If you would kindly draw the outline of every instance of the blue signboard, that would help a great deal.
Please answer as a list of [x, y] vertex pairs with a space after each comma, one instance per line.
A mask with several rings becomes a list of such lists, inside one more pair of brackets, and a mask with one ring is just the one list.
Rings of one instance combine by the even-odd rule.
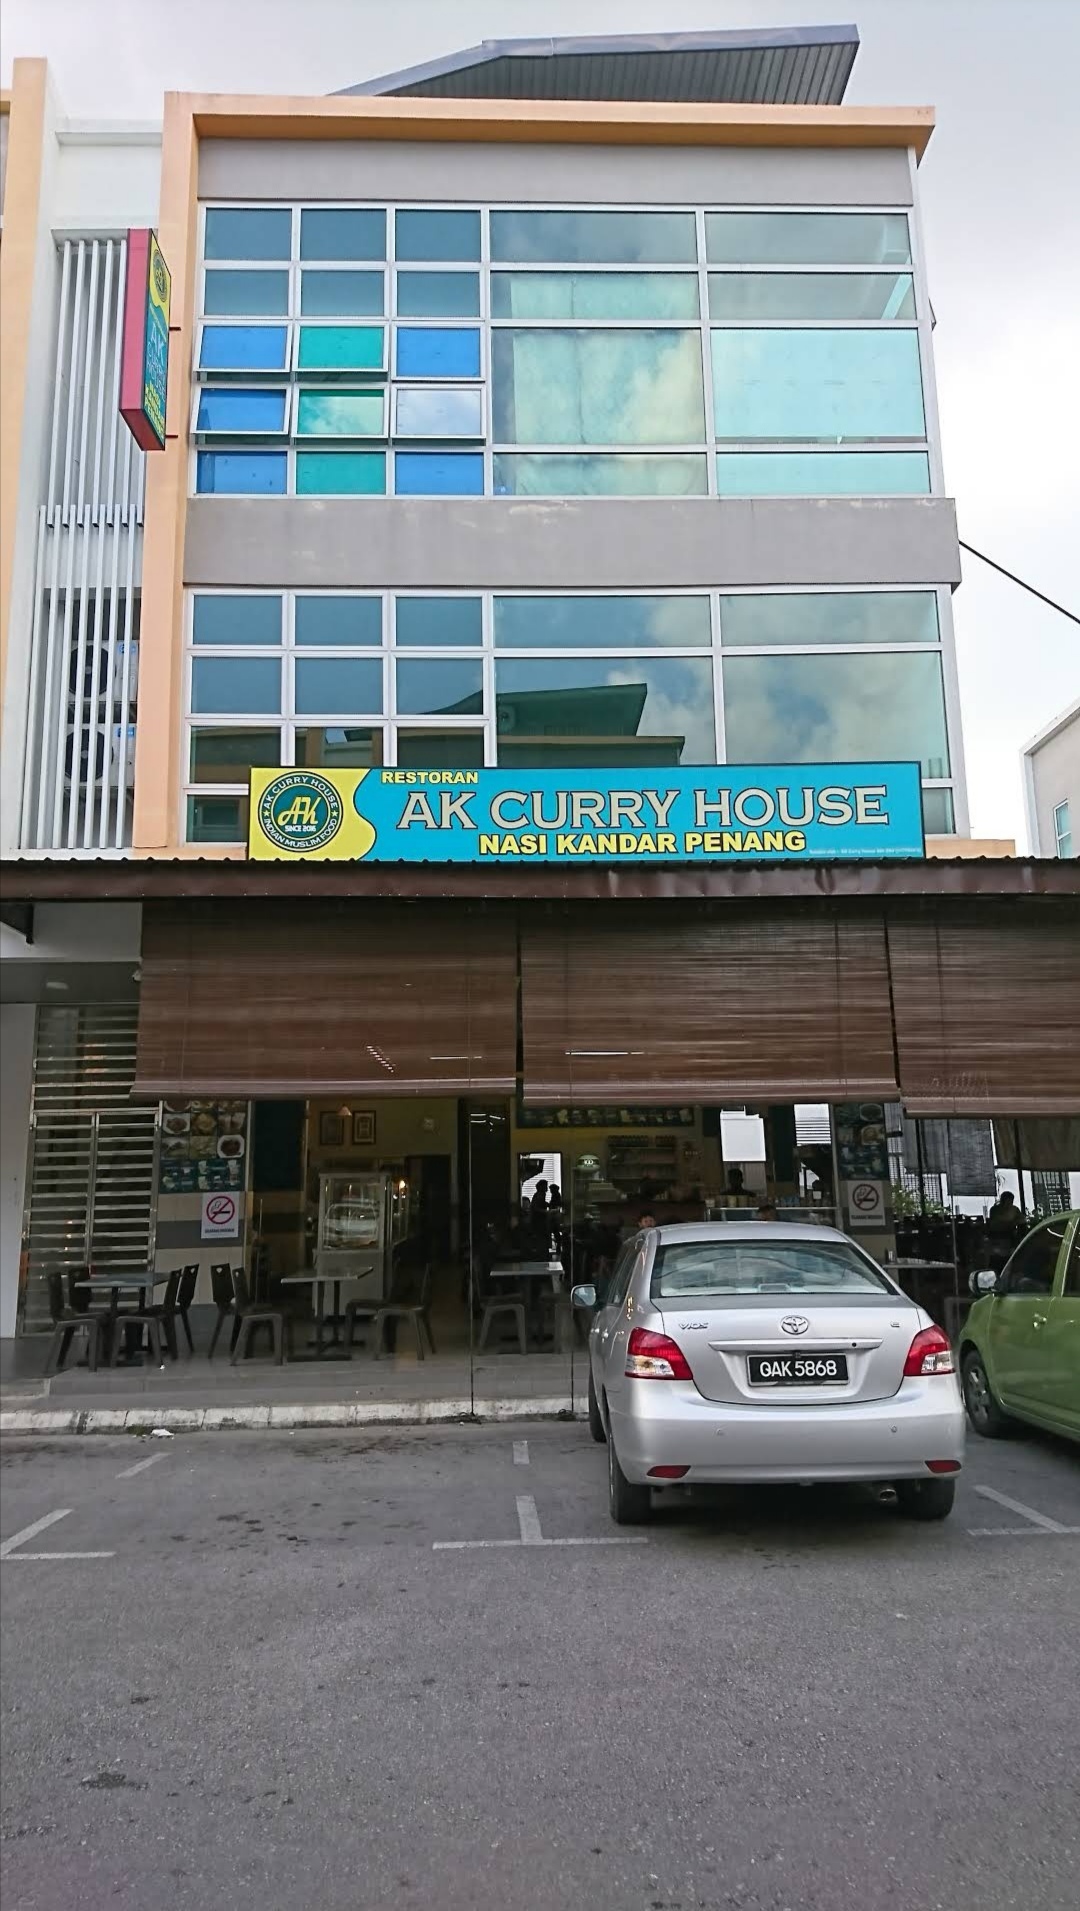
[[257, 860], [298, 858], [396, 863], [717, 863], [825, 859], [921, 857], [924, 853], [920, 771], [916, 763], [864, 763], [849, 765], [676, 767], [646, 772], [477, 769], [254, 769], [251, 774], [249, 855]]

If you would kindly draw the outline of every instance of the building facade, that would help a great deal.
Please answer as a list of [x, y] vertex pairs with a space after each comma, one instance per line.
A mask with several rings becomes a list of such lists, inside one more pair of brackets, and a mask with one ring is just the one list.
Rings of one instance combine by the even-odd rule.
[[[942, 468], [917, 183], [933, 112], [840, 105], [855, 42], [840, 31], [647, 47], [568, 42], [488, 50], [324, 99], [167, 95], [159, 147], [152, 127], [89, 135], [58, 126], [41, 63], [18, 62], [12, 96], [5, 226], [4, 677], [5, 1026], [16, 1062], [5, 1080], [4, 1328], [41, 1319], [41, 1273], [51, 1258], [209, 1260], [203, 1198], [219, 1186], [238, 1192], [240, 1239], [280, 1268], [299, 1253], [323, 1172], [385, 1172], [417, 1199], [446, 1259], [550, 1160], [584, 1219], [602, 1199], [696, 1211], [724, 1187], [721, 1109], [775, 1110], [763, 1148], [770, 1187], [795, 1204], [826, 1179], [798, 1155], [796, 1107], [833, 1103], [827, 1194], [847, 1222], [856, 1178], [883, 1183], [870, 1244], [893, 1246], [883, 1109], [969, 1116], [1080, 1113], [1075, 893], [1036, 864], [978, 863], [969, 825], [950, 600], [960, 575], [955, 515]], [[915, 764], [926, 854], [909, 862], [775, 861], [760, 844], [658, 869], [602, 847], [579, 869], [408, 865], [249, 856], [249, 785], [263, 773], [504, 773], [642, 779], [686, 766], [834, 776], [877, 764]], [[172, 276], [167, 442], [141, 453], [117, 417], [127, 227], [153, 225]], [[1058, 1025], [1002, 1061], [993, 1039], [1003, 945], [1018, 989]], [[89, 1090], [90, 1056], [108, 1051], [107, 1090]]]
[[1021, 757], [1030, 848], [1033, 855], [1070, 857], [1080, 854], [1080, 699], [1027, 743]]

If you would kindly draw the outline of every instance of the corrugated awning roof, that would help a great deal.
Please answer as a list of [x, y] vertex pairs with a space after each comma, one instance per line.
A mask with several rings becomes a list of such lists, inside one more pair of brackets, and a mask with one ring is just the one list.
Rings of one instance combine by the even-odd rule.
[[636, 35], [494, 40], [340, 90], [343, 94], [453, 98], [726, 103], [835, 106], [841, 103], [859, 44], [857, 28], [852, 25]]

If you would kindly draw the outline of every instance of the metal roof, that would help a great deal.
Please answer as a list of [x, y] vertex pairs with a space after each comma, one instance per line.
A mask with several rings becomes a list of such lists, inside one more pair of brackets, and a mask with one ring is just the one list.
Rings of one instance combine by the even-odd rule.
[[841, 104], [860, 40], [855, 25], [634, 35], [494, 40], [340, 90], [342, 94], [455, 98], [829, 105]]

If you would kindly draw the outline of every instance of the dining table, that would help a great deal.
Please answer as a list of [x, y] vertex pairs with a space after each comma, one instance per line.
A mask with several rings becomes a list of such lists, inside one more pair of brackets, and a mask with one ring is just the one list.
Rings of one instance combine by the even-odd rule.
[[[90, 1295], [108, 1296], [109, 1305], [104, 1317], [110, 1334], [124, 1328], [124, 1311], [120, 1306], [120, 1294], [134, 1293], [140, 1310], [147, 1292], [152, 1296], [155, 1288], [168, 1286], [170, 1271], [140, 1270], [106, 1271], [77, 1278], [72, 1283], [73, 1291]], [[133, 1326], [127, 1333], [127, 1360], [132, 1361], [136, 1355], [132, 1343], [136, 1330]], [[140, 1345], [142, 1340], [142, 1329], [138, 1328]]]
[[[342, 1281], [362, 1279], [374, 1271], [375, 1262], [351, 1269], [347, 1274], [328, 1274], [313, 1267], [280, 1277], [280, 1286], [307, 1285], [312, 1287], [315, 1336], [307, 1345], [314, 1350], [307, 1354], [292, 1354], [291, 1361], [342, 1361], [352, 1359], [339, 1330]], [[332, 1288], [332, 1309], [328, 1317], [324, 1307], [326, 1287]], [[328, 1318], [331, 1326], [331, 1337], [326, 1341], [324, 1333]]]

